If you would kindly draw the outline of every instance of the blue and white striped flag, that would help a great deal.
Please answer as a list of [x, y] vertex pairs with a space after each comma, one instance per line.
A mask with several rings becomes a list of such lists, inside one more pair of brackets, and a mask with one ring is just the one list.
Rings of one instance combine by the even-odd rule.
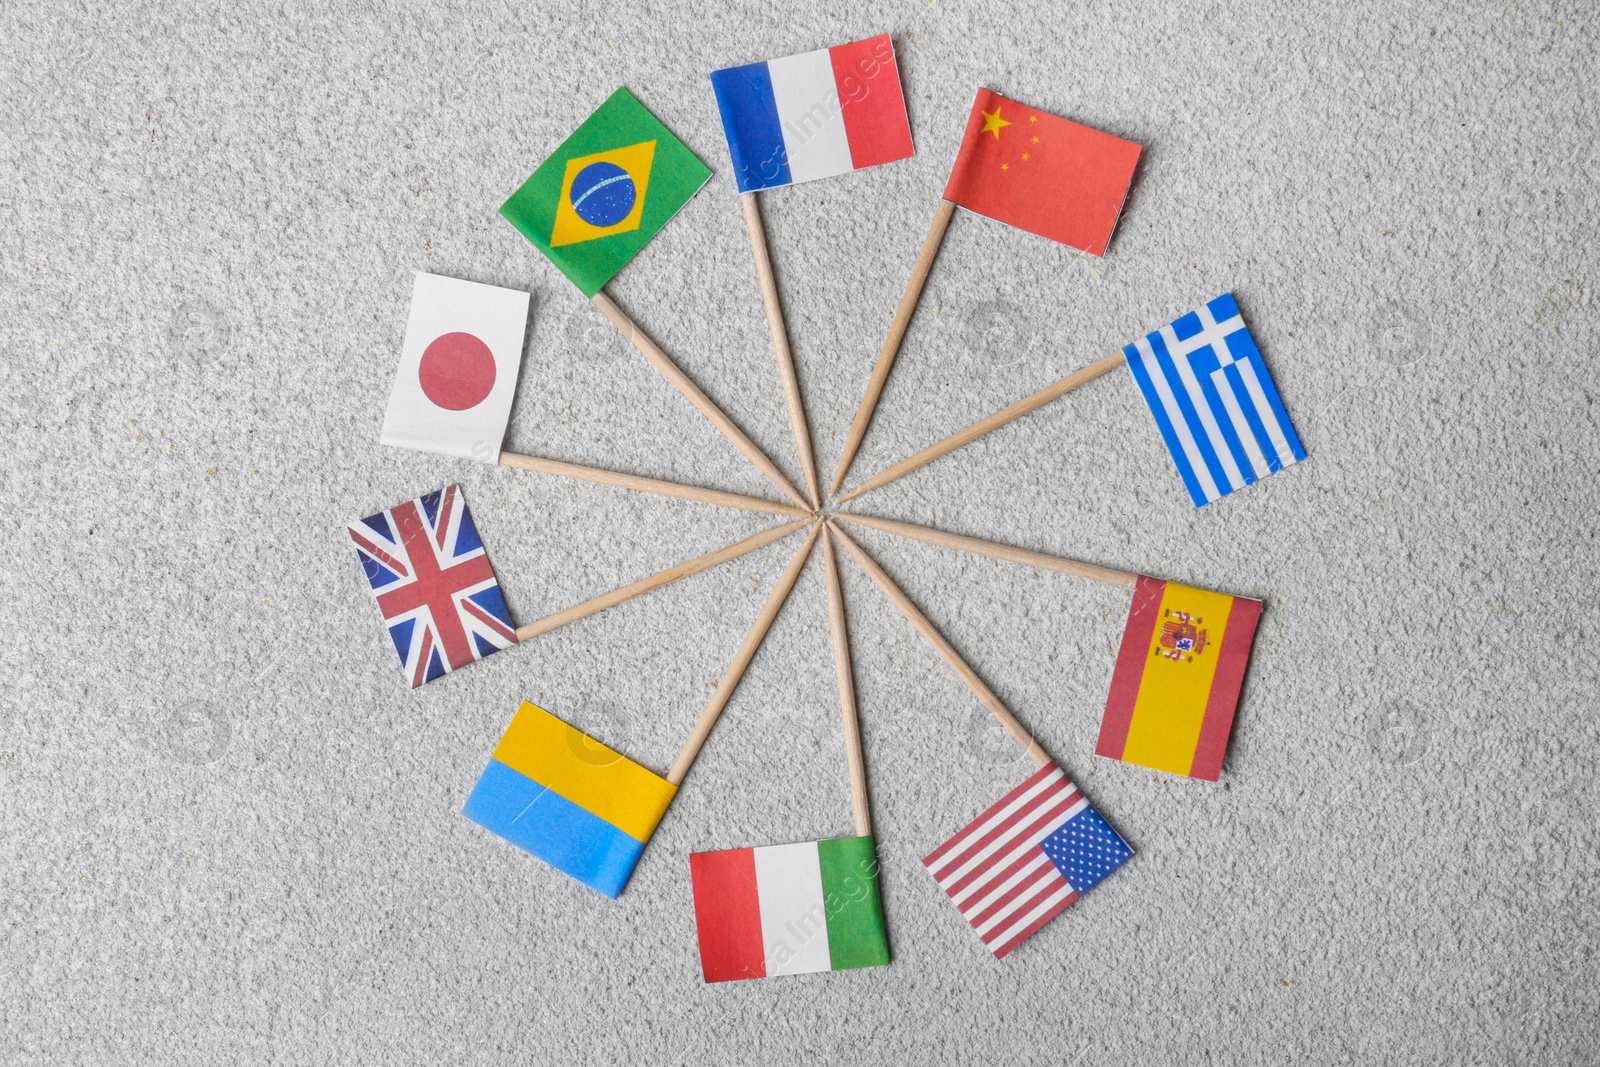
[[1124, 355], [1197, 508], [1306, 457], [1264, 362], [1231, 294], [1224, 294], [1125, 347]]

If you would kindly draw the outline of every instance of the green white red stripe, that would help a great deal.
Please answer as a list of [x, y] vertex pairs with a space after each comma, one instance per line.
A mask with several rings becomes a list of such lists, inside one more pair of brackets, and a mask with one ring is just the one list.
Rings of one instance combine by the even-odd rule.
[[709, 982], [817, 972], [887, 964], [889, 959], [872, 837], [859, 837], [690, 854], [696, 920], [704, 978]]

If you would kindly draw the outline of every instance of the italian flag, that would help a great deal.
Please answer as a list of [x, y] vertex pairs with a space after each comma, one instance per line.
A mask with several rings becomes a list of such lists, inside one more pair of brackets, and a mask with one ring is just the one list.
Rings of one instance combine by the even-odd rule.
[[704, 980], [711, 982], [817, 972], [888, 964], [889, 954], [878, 883], [873, 837], [869, 836], [690, 854], [695, 911]]

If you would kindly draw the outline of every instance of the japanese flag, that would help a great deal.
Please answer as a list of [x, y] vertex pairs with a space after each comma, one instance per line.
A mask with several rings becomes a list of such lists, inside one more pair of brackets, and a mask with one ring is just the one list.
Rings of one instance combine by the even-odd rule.
[[423, 273], [417, 274], [401, 358], [380, 435], [383, 444], [463, 457], [490, 463], [497, 463], [514, 396], [530, 301], [530, 293]]

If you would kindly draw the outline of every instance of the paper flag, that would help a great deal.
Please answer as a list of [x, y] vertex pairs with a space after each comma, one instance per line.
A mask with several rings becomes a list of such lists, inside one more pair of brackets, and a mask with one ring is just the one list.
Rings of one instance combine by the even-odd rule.
[[1203, 505], [1306, 457], [1268, 370], [1231, 294], [1225, 294], [1126, 347], [1123, 352], [1196, 507]]
[[1132, 851], [1053, 762], [1040, 769], [923, 860], [925, 864], [996, 958], [1002, 958], [1131, 857]]
[[873, 838], [869, 836], [690, 854], [690, 863], [696, 920], [704, 980], [711, 982], [846, 969], [889, 964], [889, 953], [879, 890]]
[[545, 161], [501, 207], [501, 214], [535, 245], [590, 299], [661, 229], [710, 177], [710, 170], [624, 88], [620, 88]]
[[1142, 146], [1065, 119], [1029, 108], [985, 89], [979, 89], [944, 198], [983, 215], [1098, 256], [1104, 254], [1129, 189]]
[[677, 791], [675, 786], [533, 704], [525, 701], [517, 712], [462, 811], [467, 818], [572, 877], [614, 899], [622, 891], [644, 847]]
[[401, 668], [414, 688], [518, 642], [509, 612], [469, 511], [457, 486], [452, 485], [355, 522], [348, 527], [367, 581], [399, 657]]
[[892, 42], [887, 34], [809, 53], [715, 71], [710, 76], [726, 135], [740, 193], [828, 177], [912, 156], [912, 139]]
[[418, 272], [399, 366], [380, 434], [382, 444], [447, 454], [492, 463], [498, 460], [516, 388], [530, 300], [530, 293]]
[[1141, 575], [1137, 581], [1096, 749], [1097, 754], [1150, 768], [1211, 781], [1218, 780], [1262, 606], [1261, 601], [1198, 589]]

